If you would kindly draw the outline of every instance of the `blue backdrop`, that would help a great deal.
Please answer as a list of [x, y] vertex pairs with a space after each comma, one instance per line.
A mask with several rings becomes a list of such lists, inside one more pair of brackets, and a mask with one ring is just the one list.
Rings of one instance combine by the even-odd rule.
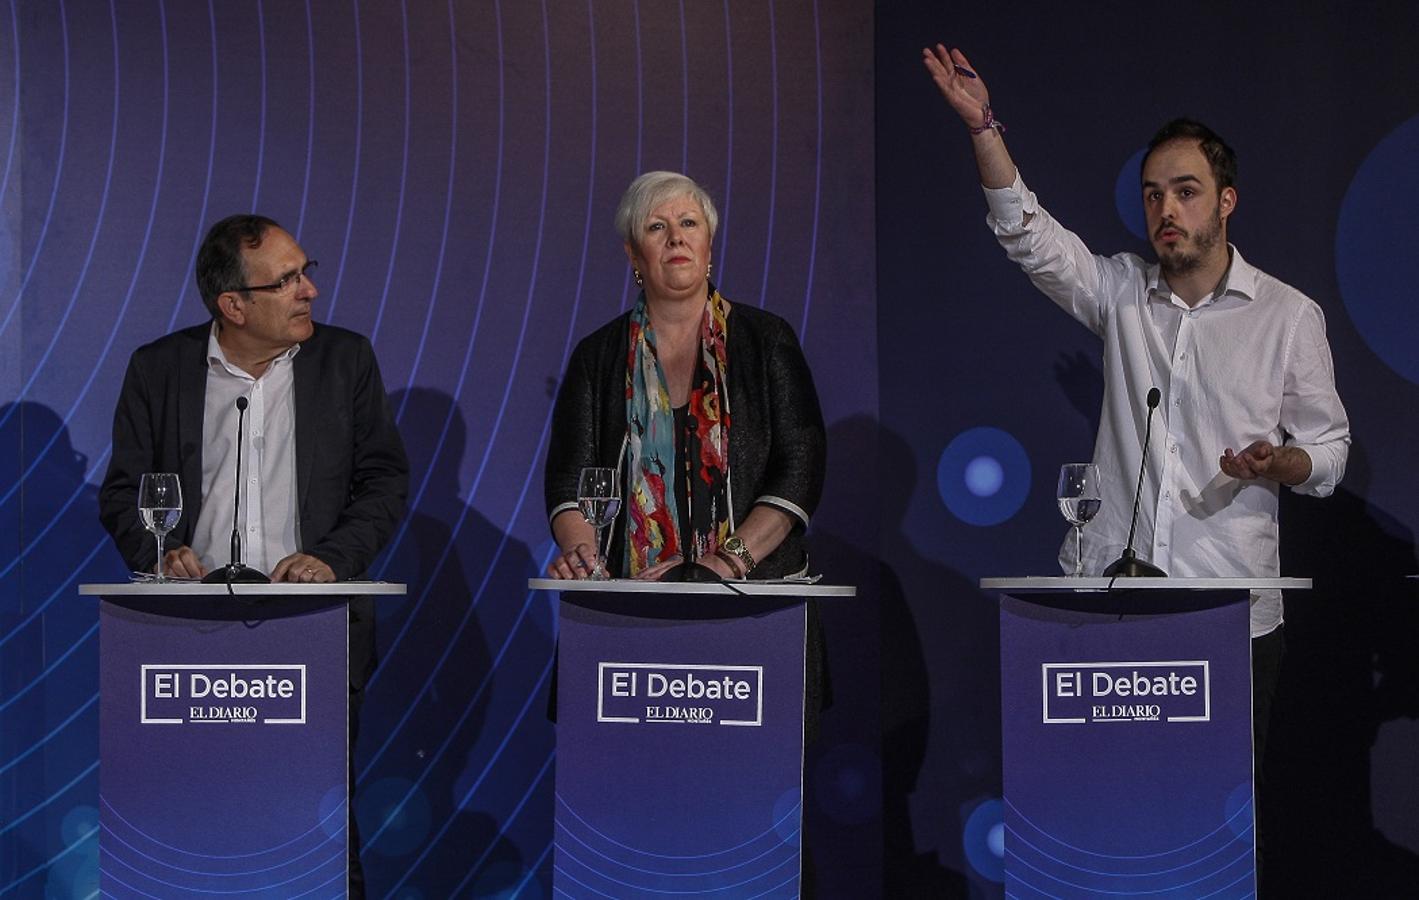
[[256, 209], [283, 222], [320, 263], [321, 316], [373, 338], [414, 464], [412, 512], [376, 574], [410, 583], [409, 597], [381, 609], [381, 667], [371, 687], [356, 765], [371, 881], [386, 896], [548, 895], [553, 735], [542, 714], [554, 630], [548, 600], [523, 588], [551, 550], [539, 493], [550, 397], [572, 342], [625, 307], [633, 295], [610, 216], [623, 185], [647, 168], [683, 169], [710, 187], [724, 216], [714, 245], [717, 281], [731, 299], [770, 307], [798, 327], [823, 394], [831, 441], [829, 487], [814, 529], [815, 558], [831, 580], [862, 585], [864, 602], [826, 610], [835, 702], [809, 759], [808, 838], [821, 883], [846, 896], [997, 896], [1000, 846], [998, 682], [994, 601], [973, 586], [981, 575], [1051, 572], [1063, 528], [1051, 499], [1057, 464], [1089, 455], [1099, 401], [1098, 343], [1030, 289], [989, 237], [966, 139], [920, 69], [919, 47], [938, 38], [965, 46], [989, 83], [1018, 161], [1042, 202], [1101, 251], [1144, 250], [1131, 183], [1139, 151], [1161, 120], [1185, 113], [1212, 123], [1241, 153], [1240, 203], [1231, 234], [1248, 259], [1313, 296], [1323, 307], [1356, 440], [1346, 481], [1334, 499], [1283, 502], [1283, 571], [1318, 578], [1319, 590], [1288, 602], [1289, 645], [1270, 768], [1286, 805], [1274, 846], [1301, 884], [1372, 895], [1416, 882], [1419, 848], [1419, 626], [1413, 594], [1397, 576], [1414, 572], [1417, 306], [1405, 266], [1419, 159], [1419, 10], [1407, 3], [1281, 6], [1089, 4], [962, 11], [935, 3], [781, 2], [355, 2], [12, 0], [0, 4], [0, 896], [88, 896], [97, 885], [96, 614], [74, 585], [124, 576], [94, 516], [117, 381], [134, 346], [204, 317], [191, 282], [192, 254], [208, 224], [229, 212]]

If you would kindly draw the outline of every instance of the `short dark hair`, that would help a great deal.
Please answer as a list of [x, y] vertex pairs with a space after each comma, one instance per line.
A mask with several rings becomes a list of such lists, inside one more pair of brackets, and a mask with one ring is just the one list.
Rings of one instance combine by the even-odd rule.
[[281, 227], [274, 220], [257, 214], [238, 214], [223, 219], [211, 227], [198, 251], [195, 270], [196, 282], [202, 301], [214, 319], [221, 317], [215, 300], [222, 293], [240, 289], [247, 280], [243, 257], [243, 248], [255, 249], [259, 247], [269, 229]]
[[1235, 152], [1222, 138], [1204, 124], [1187, 118], [1177, 118], [1167, 123], [1155, 133], [1148, 145], [1143, 161], [1144, 166], [1154, 150], [1163, 145], [1176, 141], [1197, 140], [1200, 149], [1208, 161], [1219, 191], [1236, 185], [1237, 173], [1237, 161]]

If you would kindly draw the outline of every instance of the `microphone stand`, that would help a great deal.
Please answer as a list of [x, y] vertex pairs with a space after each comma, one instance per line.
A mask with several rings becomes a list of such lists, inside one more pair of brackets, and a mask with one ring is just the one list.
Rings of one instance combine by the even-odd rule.
[[250, 584], [269, 584], [270, 580], [268, 576], [253, 568], [246, 566], [243, 562], [242, 544], [239, 523], [242, 449], [244, 416], [248, 403], [246, 397], [239, 397], [235, 403], [239, 414], [236, 469], [235, 503], [233, 517], [233, 527], [230, 545], [230, 560], [227, 565], [213, 570], [201, 579], [203, 584], [224, 584], [229, 586], [237, 583]]
[[1140, 504], [1151, 430], [1151, 420], [1161, 398], [1160, 391], [1155, 387], [1150, 389], [1147, 398], [1148, 413], [1145, 429], [1145, 437], [1129, 532], [1126, 546], [1120, 558], [1109, 564], [1102, 573], [1106, 577], [1167, 577], [1163, 570], [1149, 562], [1138, 557], [1133, 545]]

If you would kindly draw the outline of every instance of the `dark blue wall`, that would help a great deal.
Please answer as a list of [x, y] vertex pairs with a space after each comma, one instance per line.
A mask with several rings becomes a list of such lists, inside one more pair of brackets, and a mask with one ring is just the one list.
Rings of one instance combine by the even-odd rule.
[[901, 584], [903, 600], [884, 606], [883, 721], [889, 763], [885, 784], [888, 878], [903, 872], [903, 890], [944, 883], [985, 897], [997, 891], [970, 859], [991, 863], [989, 822], [1000, 787], [994, 611], [975, 585], [982, 575], [1057, 573], [1055, 555], [1066, 530], [1052, 499], [1059, 463], [1089, 458], [1101, 400], [1100, 343], [1032, 288], [990, 236], [967, 135], [924, 74], [919, 49], [937, 40], [963, 47], [985, 79], [1019, 169], [1047, 208], [1099, 252], [1150, 252], [1138, 226], [1137, 155], [1164, 120], [1186, 114], [1211, 124], [1240, 154], [1239, 206], [1228, 234], [1248, 260], [1313, 297], [1323, 308], [1355, 442], [1345, 483], [1331, 500], [1285, 497], [1282, 506], [1282, 573], [1315, 576], [1318, 590], [1287, 597], [1288, 649], [1268, 766], [1281, 809], [1268, 838], [1268, 874], [1285, 896], [1392, 896], [1419, 883], [1419, 723], [1419, 610], [1401, 576], [1414, 573], [1419, 477], [1412, 460], [1419, 429], [1419, 306], [1412, 276], [1413, 212], [1419, 202], [1419, 62], [1410, 45], [1419, 28], [1414, 4], [1019, 4], [976, 7], [918, 2], [878, 5], [876, 47], [879, 334], [883, 471], [883, 559]]

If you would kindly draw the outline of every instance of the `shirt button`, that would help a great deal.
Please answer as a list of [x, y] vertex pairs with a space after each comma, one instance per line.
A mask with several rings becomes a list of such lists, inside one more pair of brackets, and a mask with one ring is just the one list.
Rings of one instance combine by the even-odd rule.
[[1178, 451], [1178, 444], [1172, 444], [1169, 449], [1171, 453], [1176, 454]]
[[1163, 496], [1167, 500], [1171, 500], [1172, 496], [1171, 491], [1166, 491]]
[[1185, 360], [1187, 356], [1187, 355], [1186, 351], [1184, 351], [1179, 354], [1179, 360]]

